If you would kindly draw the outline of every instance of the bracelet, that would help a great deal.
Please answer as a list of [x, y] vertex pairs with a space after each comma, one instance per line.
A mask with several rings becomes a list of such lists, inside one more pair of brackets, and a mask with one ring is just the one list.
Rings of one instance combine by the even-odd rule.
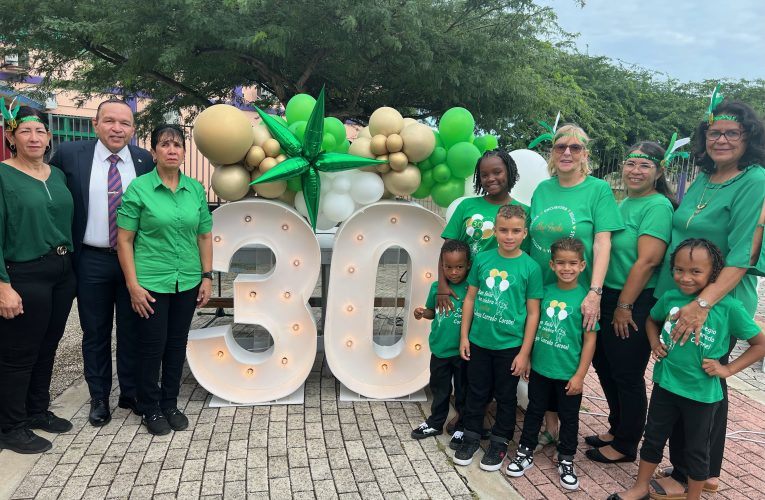
[[617, 302], [617, 306], [615, 307], [632, 311], [634, 306], [632, 305], [634, 304], [619, 302]]

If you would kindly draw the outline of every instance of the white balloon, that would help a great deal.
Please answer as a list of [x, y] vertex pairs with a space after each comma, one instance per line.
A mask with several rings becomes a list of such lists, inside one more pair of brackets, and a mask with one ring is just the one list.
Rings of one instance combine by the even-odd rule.
[[302, 191], [296, 193], [294, 204], [297, 211], [302, 215], [307, 218], [309, 216], [306, 202]]
[[554, 315], [555, 310], [553, 307], [549, 307], [546, 309], [546, 313], [549, 318], [552, 318]]
[[317, 217], [316, 226], [317, 230], [321, 230], [325, 231], [334, 228], [338, 223], [327, 218], [324, 214], [320, 212]]
[[342, 173], [334, 178], [332, 182], [332, 191], [337, 193], [344, 194], [348, 193], [351, 188], [352, 178], [352, 174], [346, 173]]
[[561, 310], [558, 314], [558, 318], [562, 321], [566, 319], [568, 315], [568, 312], [565, 310]]
[[355, 205], [352, 198], [346, 194], [340, 194], [331, 191], [322, 197], [321, 200], [320, 214], [322, 212], [327, 219], [336, 222], [341, 222], [350, 217], [354, 211]]
[[510, 154], [517, 166], [519, 174], [519, 180], [513, 189], [511, 194], [513, 198], [527, 205], [530, 205], [532, 195], [538, 184], [550, 177], [547, 168], [547, 161], [541, 155], [534, 151], [526, 149], [521, 149], [510, 152]]
[[499, 289], [500, 291], [504, 291], [508, 289], [510, 284], [509, 281], [505, 280], [503, 280], [500, 282]]
[[360, 172], [351, 177], [350, 195], [353, 200], [360, 205], [364, 205], [376, 202], [381, 198], [384, 192], [384, 184], [382, 178], [375, 173], [367, 172]]
[[468, 196], [464, 196], [456, 199], [451, 203], [449, 205], [445, 213], [445, 219], [447, 224], [455, 211], [458, 205], [464, 200], [472, 197]]
[[489, 289], [492, 289], [494, 286], [494, 277], [490, 277], [486, 279], [486, 282]]

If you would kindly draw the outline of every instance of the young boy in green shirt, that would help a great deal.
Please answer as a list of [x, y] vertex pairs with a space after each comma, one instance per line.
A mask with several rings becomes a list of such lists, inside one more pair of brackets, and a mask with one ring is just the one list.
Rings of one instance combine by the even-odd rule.
[[[431, 350], [429, 387], [432, 393], [431, 416], [411, 432], [411, 438], [420, 439], [441, 434], [449, 412], [450, 396], [452, 392], [452, 379], [454, 383], [455, 405], [459, 417], [464, 411], [467, 378], [465, 364], [459, 353], [460, 331], [462, 308], [468, 285], [465, 279], [470, 267], [470, 248], [466, 242], [455, 240], [446, 240], [441, 249], [440, 260], [442, 273], [447, 279], [451, 288], [458, 296], [450, 296], [454, 308], [449, 311], [436, 312], [438, 281], [433, 282], [424, 308], [418, 306], [414, 311], [414, 317], [418, 320], [423, 318], [432, 320], [429, 344]], [[458, 419], [450, 446], [454, 450], [462, 441], [462, 426]]]
[[[663, 455], [664, 447], [678, 419], [683, 422], [686, 445], [684, 451], [688, 480], [687, 499], [699, 499], [705, 482], [709, 475], [710, 435], [714, 413], [723, 396], [720, 378], [727, 378], [765, 356], [765, 337], [739, 300], [726, 296], [712, 307], [696, 341], [680, 343], [673, 331], [676, 321], [675, 315], [680, 308], [697, 299], [700, 291], [717, 279], [724, 264], [722, 253], [716, 245], [705, 239], [687, 239], [679, 244], [670, 257], [670, 266], [678, 288], [664, 293], [652, 309], [646, 326], [647, 334], [656, 363], [653, 374], [654, 386], [650, 401], [636, 484], [630, 490], [610, 495], [609, 500], [644, 498], [648, 496], [652, 476]], [[730, 336], [749, 341], [750, 347], [735, 360], [725, 366], [718, 361], [728, 350]]]
[[520, 376], [528, 378], [530, 354], [539, 318], [540, 300], [543, 294], [542, 275], [538, 265], [519, 248], [527, 234], [525, 209], [517, 205], [506, 205], [499, 208], [495, 221], [494, 231], [498, 245], [496, 249], [483, 251], [476, 256], [467, 279], [469, 287], [464, 301], [461, 331], [460, 354], [467, 363], [468, 385], [463, 423], [464, 429], [463, 442], [455, 452], [454, 463], [468, 466], [479, 447], [486, 404], [493, 394], [497, 402], [496, 421], [491, 431], [490, 446], [481, 461], [480, 468], [489, 471], [499, 470], [514, 432], [517, 401], [517, 386]]
[[507, 474], [512, 477], [521, 477], [533, 464], [533, 452], [538, 443], [538, 437], [544, 416], [552, 402], [556, 406], [560, 421], [560, 434], [558, 444], [558, 469], [561, 487], [571, 490], [578, 489], [579, 484], [573, 464], [573, 458], [576, 452], [583, 383], [595, 351], [597, 323], [593, 331], [583, 331], [583, 318], [580, 307], [588, 292], [578, 281], [580, 273], [585, 269], [584, 245], [580, 239], [568, 237], [555, 241], [551, 246], [551, 258], [549, 265], [557, 279], [557, 283], [545, 286], [541, 319], [534, 341], [528, 390], [529, 402], [526, 412], [520, 443], [515, 456], [507, 466]]

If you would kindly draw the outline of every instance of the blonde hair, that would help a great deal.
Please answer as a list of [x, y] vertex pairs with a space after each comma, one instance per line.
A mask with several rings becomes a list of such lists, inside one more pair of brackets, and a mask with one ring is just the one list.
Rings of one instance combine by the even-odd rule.
[[[584, 146], [585, 150], [580, 158], [580, 171], [585, 177], [592, 172], [589, 164], [589, 156], [584, 152], [587, 152], [587, 146], [591, 139], [589, 137], [582, 128], [574, 124], [565, 124], [556, 130], [553, 140], [553, 146], [561, 137], [568, 136], [574, 137]], [[551, 177], [557, 176], [557, 165], [555, 165], [556, 156], [552, 150], [548, 160], [548, 172]]]

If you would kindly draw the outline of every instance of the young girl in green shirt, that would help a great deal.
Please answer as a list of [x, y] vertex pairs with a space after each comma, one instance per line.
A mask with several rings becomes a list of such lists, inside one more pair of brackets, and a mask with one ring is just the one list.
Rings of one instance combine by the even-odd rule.
[[[723, 255], [717, 246], [705, 239], [689, 239], [680, 243], [671, 255], [670, 260], [674, 280], [678, 288], [664, 293], [651, 311], [647, 326], [647, 333], [656, 362], [653, 374], [654, 387], [651, 397], [636, 484], [629, 490], [611, 495], [610, 500], [630, 500], [649, 497], [649, 484], [661, 495], [663, 490], [657, 482], [651, 478], [663, 456], [664, 448], [677, 420], [683, 423], [685, 441], [684, 454], [688, 481], [686, 491], [688, 499], [699, 499], [710, 470], [710, 438], [714, 414], [723, 395], [720, 381], [742, 370], [765, 355], [765, 338], [740, 301], [729, 296], [725, 297], [711, 309], [697, 340], [683, 343], [680, 339], [673, 339], [673, 331], [677, 322], [677, 312], [688, 303], [699, 300], [699, 292], [718, 278], [724, 265]], [[725, 366], [718, 360], [727, 353], [730, 336], [749, 341], [750, 347], [734, 361]]]

